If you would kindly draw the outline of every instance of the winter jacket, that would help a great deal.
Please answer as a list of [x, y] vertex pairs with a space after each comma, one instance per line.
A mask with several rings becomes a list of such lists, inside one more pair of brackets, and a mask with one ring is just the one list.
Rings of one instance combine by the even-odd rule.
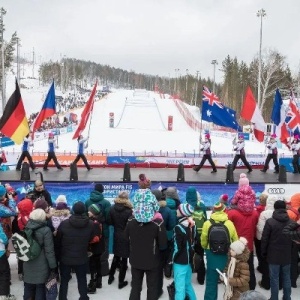
[[194, 245], [196, 237], [196, 229], [194, 221], [190, 218], [183, 218], [179, 220], [179, 222], [174, 229], [174, 236], [173, 255], [172, 255], [174, 263], [183, 265], [192, 264], [194, 255]]
[[0, 257], [2, 257], [6, 252], [6, 246], [8, 243], [8, 239], [4, 231], [3, 230], [1, 223], [0, 225]]
[[58, 228], [56, 238], [57, 256], [61, 262], [62, 262], [66, 265], [82, 265], [88, 262], [88, 258], [87, 254], [89, 243], [95, 237], [94, 230], [94, 226], [93, 222], [87, 216], [81, 215], [73, 215], [68, 219], [63, 221]]
[[291, 263], [291, 252], [292, 242], [290, 238], [283, 234], [283, 230], [285, 226], [289, 225], [291, 222], [285, 209], [278, 209], [273, 212], [272, 218], [267, 220], [262, 234], [261, 245], [261, 253], [263, 257], [266, 257], [269, 264], [284, 265]]
[[[236, 255], [236, 263], [233, 276], [232, 278], [228, 278], [228, 282], [231, 287], [232, 285], [233, 292], [233, 296], [229, 299], [234, 300], [238, 300], [243, 292], [248, 291], [249, 289], [250, 274], [248, 261], [250, 253], [249, 249], [246, 247], [243, 253], [239, 255]], [[230, 261], [230, 255], [228, 261], [228, 262], [224, 272], [227, 273], [227, 269]]]
[[171, 241], [173, 237], [173, 230], [175, 226], [177, 223], [177, 218], [173, 211], [167, 206], [167, 202], [163, 200], [162, 200], [158, 202], [158, 203], [160, 207], [159, 212], [162, 216], [166, 229], [167, 233], [168, 241]]
[[105, 252], [105, 239], [103, 235], [102, 228], [103, 228], [101, 222], [101, 216], [98, 217], [100, 218], [91, 218], [92, 222], [93, 220], [94, 232], [94, 237], [92, 241], [91, 240], [89, 246], [88, 250], [94, 254], [92, 255], [100, 255]]
[[46, 221], [38, 221], [29, 219], [28, 223], [27, 223], [25, 228], [34, 230], [34, 237], [40, 245], [42, 249], [41, 253], [36, 259], [24, 262], [23, 269], [24, 267], [24, 282], [32, 284], [41, 284], [45, 283], [48, 278], [51, 269], [55, 269], [57, 265], [56, 262], [54, 249], [53, 236], [51, 231], [47, 225]]
[[29, 214], [32, 212], [33, 208], [33, 204], [31, 200], [29, 199], [23, 199], [23, 200], [19, 202], [17, 206], [19, 211], [17, 219], [18, 224], [18, 228], [19, 230], [23, 230], [25, 227], [29, 219]]
[[300, 212], [299, 214], [298, 210], [300, 207], [300, 193], [297, 193], [293, 195], [290, 200], [290, 205], [291, 209], [287, 209], [287, 213], [288, 213], [290, 219], [296, 221], [300, 218]]
[[228, 219], [232, 221], [236, 229], [238, 236], [241, 237], [241, 236], [246, 238], [248, 242], [248, 247], [251, 252], [253, 251], [254, 245], [254, 239], [256, 235], [256, 228], [258, 221], [258, 214], [256, 210], [254, 210], [251, 212], [245, 212], [238, 209], [233, 209], [228, 211]]
[[70, 210], [68, 209], [60, 209], [62, 210], [53, 209], [51, 215], [51, 222], [54, 229], [55, 230], [57, 230], [62, 221], [66, 220], [67, 219], [71, 216]]
[[[166, 205], [169, 209], [170, 208], [172, 215], [172, 219], [176, 219], [176, 225], [178, 221], [177, 218], [177, 201], [171, 198], [166, 198]], [[168, 236], [168, 240], [172, 239], [173, 232], [171, 235], [169, 232]]]
[[3, 201], [0, 202], [0, 223], [2, 226], [3, 230], [9, 239], [12, 235], [12, 226], [11, 217], [16, 215], [16, 204], [15, 200], [12, 199], [7, 201], [5, 205]]
[[128, 220], [132, 215], [132, 205], [130, 200], [126, 199], [116, 198], [114, 202], [116, 203], [111, 207], [110, 211], [109, 220], [109, 224], [113, 226], [114, 228], [113, 247], [113, 251], [114, 255], [121, 257], [128, 258], [129, 256], [129, 242], [127, 238], [126, 240], [125, 234], [125, 230]]
[[34, 189], [30, 194], [30, 200], [31, 198], [33, 202], [39, 198], [43, 199], [47, 202], [49, 207], [52, 207], [52, 201], [50, 193], [45, 189], [41, 191], [38, 191]]
[[[212, 213], [210, 218], [216, 222], [218, 223], [220, 222], [224, 222], [224, 224], [228, 229], [230, 237], [230, 243], [234, 242], [234, 241], [238, 240], [238, 236], [234, 225], [228, 218], [227, 214], [224, 212], [214, 212], [216, 213]], [[208, 233], [210, 228], [211, 224], [210, 220], [206, 220], [208, 221], [205, 221], [202, 229], [201, 240], [201, 244], [202, 248], [207, 249], [209, 249]]]
[[265, 209], [260, 215], [258, 221], [256, 228], [256, 238], [259, 240], [261, 240], [263, 230], [267, 219], [271, 218], [273, 214], [274, 210], [274, 203], [276, 202], [277, 198], [276, 196], [268, 196]]
[[108, 221], [111, 205], [111, 203], [107, 200], [104, 197], [102, 193], [96, 190], [93, 190], [90, 194], [90, 199], [86, 200], [85, 204], [86, 206], [87, 211], [90, 205], [91, 206], [93, 204], [97, 204], [101, 206], [103, 213], [104, 220], [103, 227], [103, 231], [104, 237], [108, 238], [109, 236], [109, 232]]
[[125, 229], [125, 236], [130, 243], [130, 253], [129, 260], [132, 267], [142, 270], [150, 270], [155, 269], [159, 267], [161, 256], [159, 251], [167, 249], [167, 238], [165, 226], [163, 220], [156, 220], [145, 223], [138, 222], [133, 216], [128, 221], [127, 225]]
[[292, 241], [296, 241], [296, 242], [300, 243], [300, 225], [298, 223], [294, 222], [290, 222], [287, 226], [285, 226], [283, 230], [283, 234], [290, 238]]
[[231, 204], [235, 205], [236, 204], [238, 209], [245, 212], [252, 212], [254, 209], [256, 197], [254, 190], [248, 185], [243, 185], [245, 186], [240, 186], [236, 192], [231, 202]]

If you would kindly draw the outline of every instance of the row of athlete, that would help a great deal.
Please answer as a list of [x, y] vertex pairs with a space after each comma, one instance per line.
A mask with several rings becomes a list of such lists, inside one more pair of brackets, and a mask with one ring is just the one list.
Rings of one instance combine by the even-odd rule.
[[[240, 160], [242, 161], [248, 170], [248, 174], [252, 172], [252, 167], [247, 160], [245, 150], [245, 143], [243, 134], [238, 134], [238, 140], [234, 139], [233, 142], [233, 150], [236, 151], [232, 164], [233, 171], [235, 170], [238, 162]], [[279, 173], [278, 154], [276, 136], [276, 134], [272, 134], [269, 140], [266, 144], [266, 148], [268, 149], [268, 153], [265, 161], [263, 169], [260, 170], [261, 172], [266, 173], [269, 167], [270, 162], [272, 159], [275, 167], [274, 173]], [[216, 173], [217, 169], [211, 155], [211, 141], [209, 133], [205, 134], [204, 142], [201, 143], [201, 148], [200, 150], [204, 153], [201, 161], [198, 166], [194, 166], [193, 170], [197, 172], [201, 169], [206, 161], [207, 159], [213, 169], [211, 173]], [[300, 174], [300, 167], [299, 163], [300, 151], [300, 137], [297, 135], [295, 135], [292, 142], [288, 145], [293, 154], [292, 164], [294, 169], [294, 174]]]
[[[58, 145], [57, 140], [51, 131], [48, 136], [48, 154], [43, 166], [43, 171], [48, 171], [48, 164], [52, 159], [58, 170], [63, 170], [56, 157], [55, 150], [59, 148]], [[32, 170], [35, 170], [36, 168], [31, 155], [29, 151], [31, 146], [33, 146], [33, 142], [29, 134], [24, 138], [22, 148], [22, 152], [19, 158], [16, 166], [16, 170], [19, 171], [21, 170], [21, 165], [26, 157]], [[89, 164], [86, 157], [84, 153], [84, 149], [86, 148], [86, 143], [89, 137], [84, 138], [81, 134], [77, 139], [78, 144], [77, 151], [77, 155], [75, 159], [72, 164], [76, 165], [81, 158], [89, 172], [93, 168]]]

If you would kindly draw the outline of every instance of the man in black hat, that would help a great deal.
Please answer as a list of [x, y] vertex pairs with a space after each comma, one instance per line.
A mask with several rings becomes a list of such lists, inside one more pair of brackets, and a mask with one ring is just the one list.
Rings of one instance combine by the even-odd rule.
[[69, 219], [63, 221], [58, 228], [56, 237], [57, 241], [56, 247], [60, 270], [61, 280], [59, 292], [59, 300], [67, 299], [68, 289], [68, 284], [71, 277], [71, 269], [75, 270], [78, 286], [78, 290], [80, 295], [80, 299], [84, 300], [88, 300], [87, 275], [87, 271], [88, 255], [87, 251], [90, 240], [91, 242], [95, 235], [93, 221], [87, 216], [84, 202], [79, 201], [74, 204], [72, 209], [73, 213]]

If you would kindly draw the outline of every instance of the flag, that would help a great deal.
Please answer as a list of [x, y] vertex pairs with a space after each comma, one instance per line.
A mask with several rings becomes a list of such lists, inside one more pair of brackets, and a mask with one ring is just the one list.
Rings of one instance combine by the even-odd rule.
[[236, 112], [232, 109], [224, 106], [217, 96], [213, 93], [205, 86], [203, 86], [202, 103], [202, 120], [213, 123], [220, 126], [227, 127], [234, 129], [238, 131], [241, 129], [236, 119]]
[[264, 141], [264, 135], [266, 124], [263, 118], [255, 99], [250, 87], [248, 87], [246, 93], [241, 113], [240, 112], [241, 117], [250, 122], [253, 123], [254, 129], [254, 134], [257, 140], [260, 142]]
[[16, 86], [15, 90], [9, 99], [6, 105], [2, 116], [0, 120], [0, 131], [6, 136], [10, 138], [17, 144], [21, 144], [25, 136], [29, 135], [29, 127], [20, 91], [18, 84], [16, 79]]
[[87, 101], [81, 115], [81, 120], [77, 129], [73, 137], [73, 139], [75, 139], [79, 137], [84, 130], [85, 128], [91, 113], [93, 111], [94, 99], [96, 91], [97, 83], [97, 81], [96, 81], [88, 101]]
[[287, 114], [286, 122], [289, 128], [295, 133], [295, 132], [298, 133], [299, 132], [300, 120], [300, 113], [296, 103], [293, 91], [290, 92], [290, 97], [289, 108]]
[[281, 142], [287, 145], [288, 143], [289, 134], [286, 123], [285, 122], [286, 114], [281, 95], [279, 89], [276, 89], [274, 100], [274, 102], [272, 112], [271, 119], [274, 123], [276, 126], [276, 130], [275, 132]]
[[50, 117], [56, 113], [55, 91], [54, 86], [54, 80], [49, 90], [44, 103], [40, 112], [35, 120], [33, 125], [32, 130], [33, 133], [38, 129], [41, 127], [42, 122], [46, 119]]

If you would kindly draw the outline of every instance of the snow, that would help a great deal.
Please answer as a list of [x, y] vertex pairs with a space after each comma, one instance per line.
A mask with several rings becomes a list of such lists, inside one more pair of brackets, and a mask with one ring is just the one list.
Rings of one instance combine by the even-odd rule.
[[[89, 141], [87, 151], [116, 153], [122, 150], [123, 153], [130, 152], [145, 152], [192, 153], [199, 151], [199, 132], [190, 128], [180, 113], [172, 99], [169, 99], [168, 94], [163, 100], [160, 95], [152, 91], [140, 90], [115, 90], [105, 98], [103, 98], [95, 103], [91, 121], [90, 130], [88, 125], [83, 133], [85, 136], [89, 134]], [[27, 115], [40, 110], [50, 85], [40, 85], [39, 79], [32, 79], [32, 65], [29, 64], [24, 67], [24, 75], [21, 81], [21, 93]], [[224, 137], [219, 133], [211, 132], [212, 144], [212, 151], [219, 154], [232, 154], [232, 138]], [[73, 133], [69, 133], [59, 136], [60, 150], [76, 152], [77, 148], [77, 141], [72, 139]], [[246, 141], [246, 153], [251, 154], [258, 154], [265, 153], [265, 144], [251, 141]], [[47, 151], [47, 140], [43, 140], [34, 142], [34, 151]], [[14, 75], [8, 75], [6, 91], [9, 96], [14, 90], [14, 83], [15, 79]], [[200, 115], [199, 108], [185, 104], [190, 111], [200, 122]], [[173, 131], [167, 131], [168, 116], [173, 116]], [[109, 128], [109, 114], [114, 112], [114, 120], [115, 128]], [[7, 151], [20, 151], [20, 146], [16, 145], [7, 148]], [[80, 116], [82, 108], [72, 111]], [[35, 77], [38, 78], [38, 68], [35, 67]], [[59, 87], [56, 87], [57, 93], [61, 94]], [[287, 150], [280, 150], [280, 152], [286, 152], [290, 154]], [[87, 93], [86, 100], [90, 97]]]

